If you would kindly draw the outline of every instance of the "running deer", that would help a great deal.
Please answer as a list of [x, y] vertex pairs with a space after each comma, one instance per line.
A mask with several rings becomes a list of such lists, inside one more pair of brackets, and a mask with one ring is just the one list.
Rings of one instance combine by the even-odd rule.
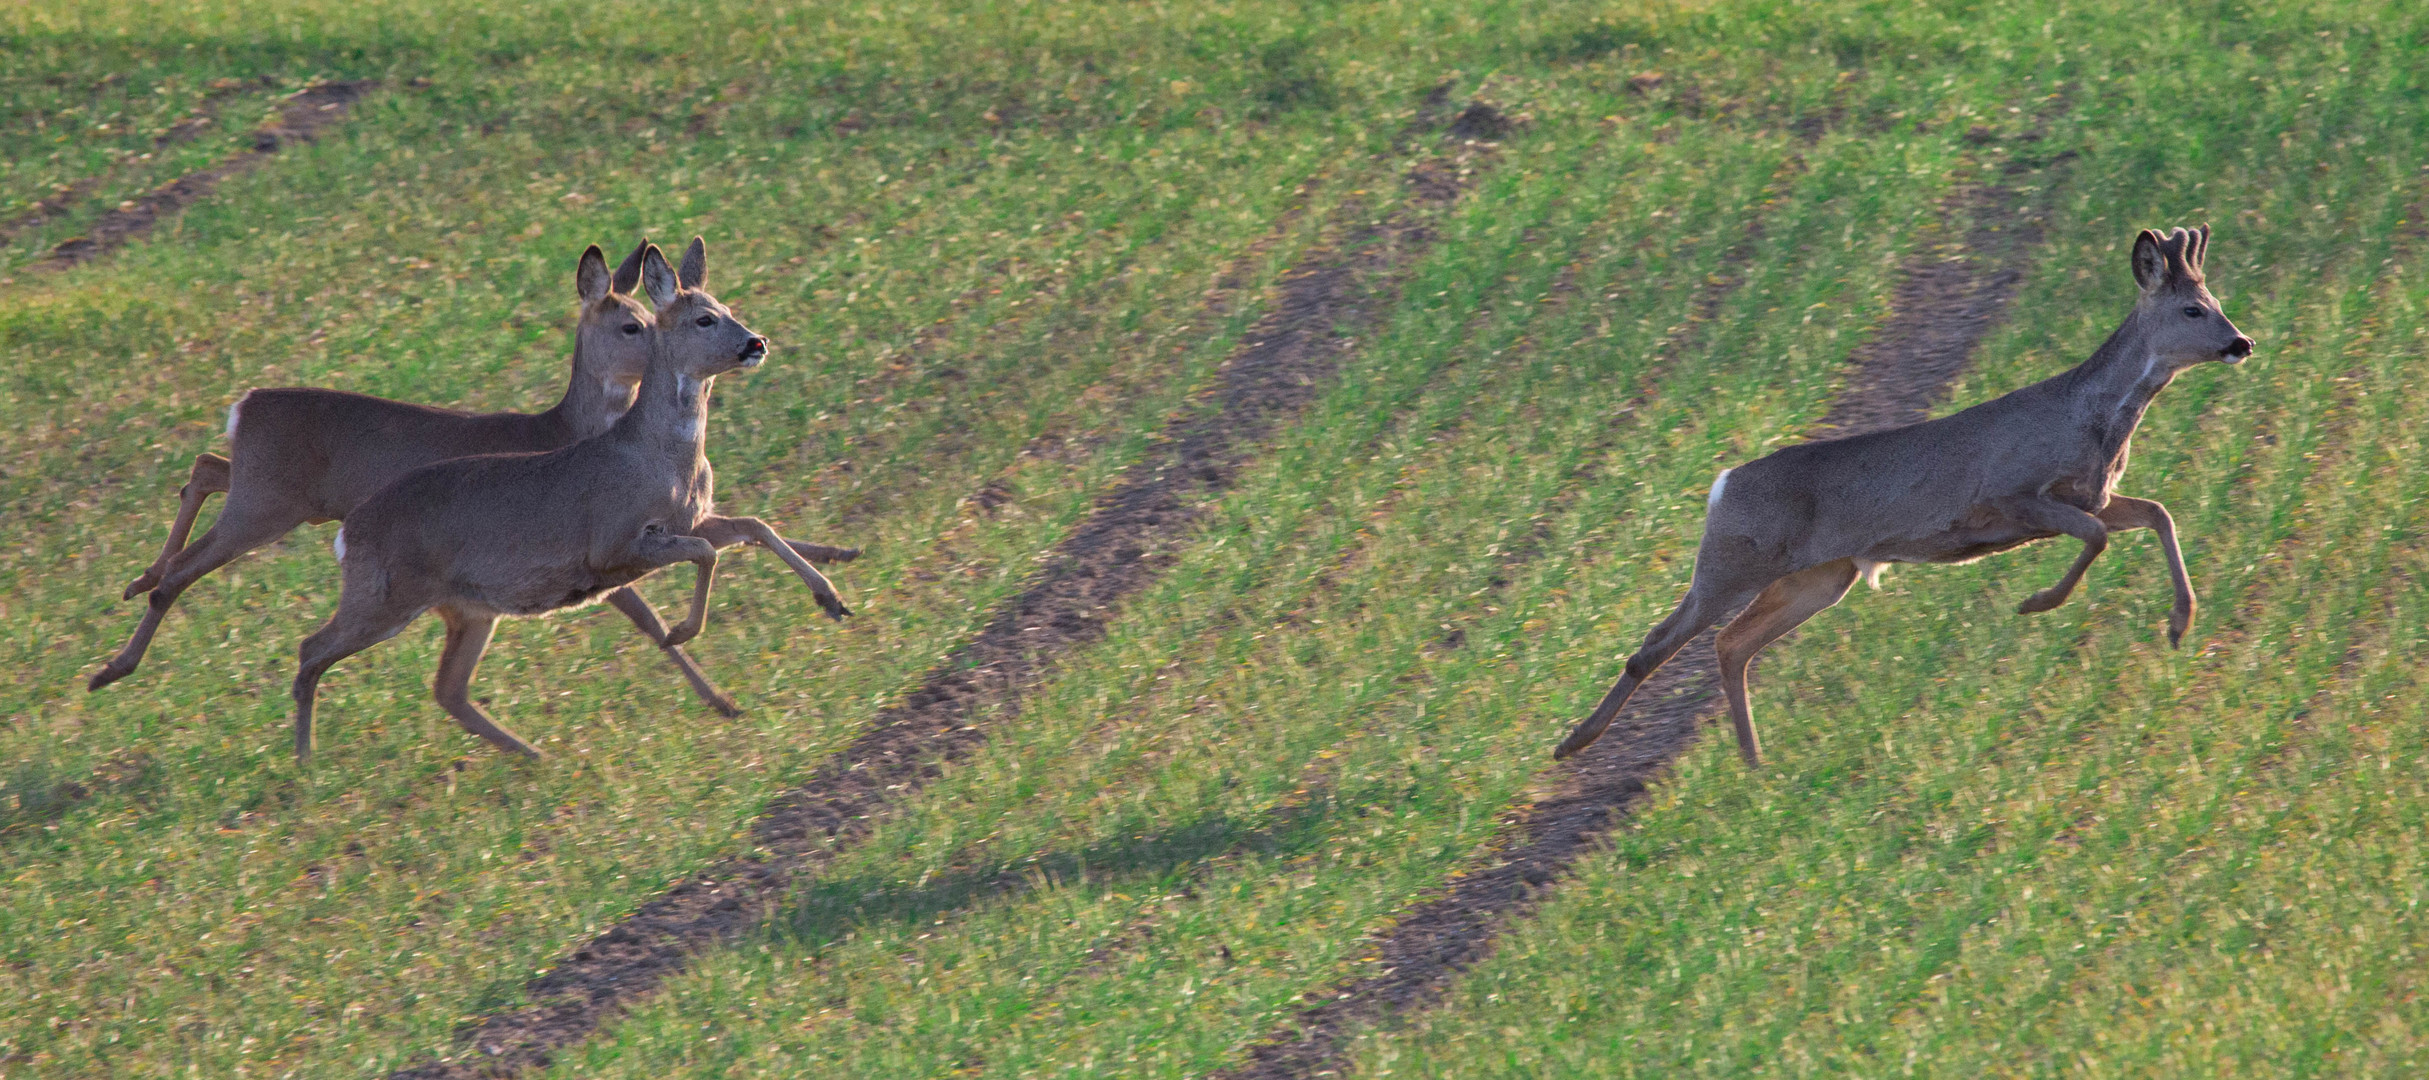
[[300, 646], [294, 736], [299, 765], [310, 761], [316, 684], [332, 664], [398, 633], [423, 612], [436, 609], [447, 627], [434, 696], [464, 728], [505, 750], [538, 757], [537, 750], [483, 713], [466, 692], [499, 617], [536, 616], [586, 603], [667, 566], [688, 561], [698, 568], [690, 612], [664, 639], [678, 646], [702, 630], [719, 548], [755, 542], [783, 557], [832, 619], [851, 614], [829, 582], [762, 520], [713, 514], [713, 473], [702, 451], [710, 387], [717, 375], [759, 367], [768, 345], [704, 289], [705, 244], [695, 237], [677, 272], [654, 245], [645, 251], [640, 278], [656, 307], [646, 367], [633, 406], [598, 436], [552, 452], [455, 458], [408, 472], [353, 509], [336, 537], [344, 581], [338, 610]]
[[2059, 581], [2022, 602], [2021, 613], [2049, 611], [2065, 602], [2115, 531], [2148, 528], [2159, 538], [2174, 587], [2167, 638], [2176, 647], [2193, 620], [2195, 600], [2169, 513], [2160, 503], [2113, 493], [2127, 465], [2130, 438], [2152, 399], [2185, 369], [2210, 361], [2239, 364], [2255, 345], [2225, 317], [2202, 277], [2209, 228], [2139, 233], [2130, 260], [2141, 294], [2131, 314], [2091, 357], [2070, 371], [1946, 417], [1879, 432], [1796, 445], [1719, 474], [1713, 485], [1690, 589], [1675, 611], [1652, 630], [1601, 703], [1555, 750], [1560, 759], [1591, 746], [1642, 682], [1699, 632], [1744, 606], [1715, 641], [1719, 671], [1741, 756], [1750, 767], [1760, 765], [1760, 747], [1749, 709], [1746, 678], [1749, 661], [1768, 644], [1841, 599], [1860, 575], [1874, 583], [1889, 563], [1963, 563], [2061, 534], [2081, 541], [2083, 549]]
[[[197, 455], [160, 558], [125, 590], [125, 599], [150, 591], [149, 607], [128, 643], [87, 685], [95, 691], [134, 672], [167, 611], [188, 586], [227, 563], [286, 534], [302, 523], [341, 520], [374, 491], [414, 468], [466, 454], [548, 451], [603, 432], [629, 407], [648, 360], [651, 312], [631, 298], [648, 244], [644, 240], [611, 276], [596, 245], [583, 252], [575, 278], [581, 305], [567, 389], [559, 404], [539, 414], [469, 414], [328, 389], [288, 388], [251, 390], [229, 410], [230, 456]], [[741, 711], [667, 635], [663, 621], [636, 591], [619, 588], [606, 598], [666, 653], [703, 701], [730, 718]], [[228, 496], [218, 520], [190, 548], [185, 542], [207, 496], [223, 492]], [[796, 543], [794, 549], [809, 559], [840, 563], [858, 556], [858, 550]]]

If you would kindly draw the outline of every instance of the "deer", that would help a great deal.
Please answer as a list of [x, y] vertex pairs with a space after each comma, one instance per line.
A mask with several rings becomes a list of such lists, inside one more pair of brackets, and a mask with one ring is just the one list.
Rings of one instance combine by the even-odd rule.
[[650, 351], [633, 405], [598, 436], [547, 453], [461, 456], [408, 471], [354, 508], [335, 537], [343, 579], [338, 607], [325, 624], [302, 642], [293, 688], [295, 753], [299, 766], [309, 765], [314, 745], [314, 706], [319, 681], [334, 663], [397, 634], [424, 612], [437, 610], [446, 630], [433, 696], [465, 730], [508, 752], [536, 759], [538, 750], [487, 715], [467, 693], [498, 618], [538, 616], [583, 605], [669, 566], [689, 561], [697, 570], [690, 611], [664, 638], [678, 646], [701, 632], [720, 549], [748, 541], [770, 548], [788, 563], [830, 618], [840, 621], [853, 613], [818, 570], [760, 519], [715, 514], [713, 471], [703, 451], [710, 387], [719, 375], [761, 367], [770, 345], [705, 289], [705, 245], [695, 237], [676, 270], [654, 244], [645, 250], [640, 278], [656, 309], [644, 336]]
[[[138, 628], [120, 652], [87, 682], [94, 692], [135, 672], [170, 606], [198, 579], [305, 524], [341, 520], [379, 488], [414, 468], [465, 454], [534, 452], [558, 449], [607, 430], [630, 405], [648, 359], [647, 332], [655, 316], [631, 297], [648, 244], [644, 239], [612, 274], [595, 244], [581, 254], [575, 274], [579, 303], [569, 383], [559, 403], [542, 413], [468, 413], [313, 387], [254, 389], [241, 396], [228, 413], [229, 455], [205, 452], [194, 458], [167, 541], [158, 559], [126, 588], [122, 599], [151, 594]], [[668, 643], [665, 623], [637, 591], [613, 590], [606, 599], [662, 651], [706, 704], [729, 719], [742, 712], [733, 699], [714, 685], [680, 645]], [[186, 540], [208, 495], [226, 493], [222, 514], [190, 548]], [[859, 549], [788, 542], [802, 557], [829, 563], [849, 562]]]
[[2167, 639], [2176, 648], [2194, 620], [2195, 598], [2170, 513], [2158, 501], [2116, 494], [2133, 434], [2154, 397], [2184, 371], [2207, 362], [2241, 364], [2255, 349], [2206, 287], [2203, 268], [2210, 230], [2140, 231], [2129, 259], [2140, 294], [2130, 314], [2089, 358], [2064, 373], [1944, 417], [1882, 431], [1792, 445], [1718, 474], [1709, 492], [1707, 516], [1686, 597], [1650, 631], [1599, 705], [1554, 750], [1556, 761], [1594, 744], [1642, 682], [1701, 631], [1737, 611], [1714, 643], [1719, 674], [1740, 755], [1749, 769], [1761, 766], [1761, 749], [1748, 702], [1747, 672], [1754, 655], [1789, 631], [1841, 600], [1860, 576], [1876, 587], [1890, 563], [1964, 563], [2062, 535], [2081, 542], [2080, 552], [2058, 581], [2021, 602], [2019, 613], [2049, 612], [2067, 601], [2115, 532], [2149, 528], [2159, 541], [2174, 588]]

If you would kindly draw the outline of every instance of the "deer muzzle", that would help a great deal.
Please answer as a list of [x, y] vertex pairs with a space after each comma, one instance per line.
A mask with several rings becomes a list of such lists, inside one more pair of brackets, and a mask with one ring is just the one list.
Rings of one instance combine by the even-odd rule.
[[2220, 358], [2223, 362], [2230, 364], [2239, 364], [2253, 352], [2255, 342], [2247, 336], [2238, 335], [2229, 345], [2222, 350]]
[[765, 361], [768, 350], [768, 340], [762, 336], [754, 336], [743, 348], [739, 357], [740, 365], [746, 369], [755, 368]]

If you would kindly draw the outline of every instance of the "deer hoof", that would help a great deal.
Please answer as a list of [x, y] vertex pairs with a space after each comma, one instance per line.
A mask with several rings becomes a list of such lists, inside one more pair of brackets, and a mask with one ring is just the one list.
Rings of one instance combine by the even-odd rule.
[[158, 585], [161, 579], [158, 573], [151, 571], [146, 571], [127, 586], [122, 595], [122, 600], [130, 599], [149, 591]]
[[743, 715], [743, 711], [735, 701], [726, 695], [718, 694], [717, 696], [705, 699], [711, 708], [724, 718], [731, 719], [738, 718]]
[[830, 601], [822, 600], [821, 605], [832, 620], [839, 622], [855, 613], [838, 599]]
[[114, 665], [105, 667], [89, 678], [87, 688], [89, 692], [97, 691], [126, 676], [131, 670], [120, 670]]
[[1598, 740], [1607, 725], [1597, 726], [1589, 721], [1571, 732], [1554, 750], [1553, 757], [1555, 761], [1563, 760], [1585, 750]]
[[2054, 609], [2063, 601], [2063, 596], [2055, 597], [2047, 590], [2037, 593], [2023, 601], [2018, 608], [2019, 614], [2032, 614], [2044, 612]]

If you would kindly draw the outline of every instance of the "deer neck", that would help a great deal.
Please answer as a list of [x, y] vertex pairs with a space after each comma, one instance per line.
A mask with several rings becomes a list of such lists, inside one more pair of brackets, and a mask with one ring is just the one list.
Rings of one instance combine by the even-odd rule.
[[2160, 357], [2140, 330], [2138, 319], [2129, 318], [2089, 359], [2073, 371], [2070, 388], [2075, 412], [2113, 454], [2129, 439], [2154, 397], [2175, 378], [2176, 368]]
[[621, 437], [680, 455], [686, 450], [696, 457], [704, 445], [705, 422], [712, 379], [676, 372], [671, 364], [655, 359], [642, 380], [632, 408], [616, 421], [613, 430]]
[[542, 421], [557, 428], [566, 441], [578, 441], [596, 436], [610, 429], [631, 404], [631, 391], [620, 381], [593, 375], [585, 361], [583, 345], [577, 335], [570, 379], [558, 404], [538, 416]]

